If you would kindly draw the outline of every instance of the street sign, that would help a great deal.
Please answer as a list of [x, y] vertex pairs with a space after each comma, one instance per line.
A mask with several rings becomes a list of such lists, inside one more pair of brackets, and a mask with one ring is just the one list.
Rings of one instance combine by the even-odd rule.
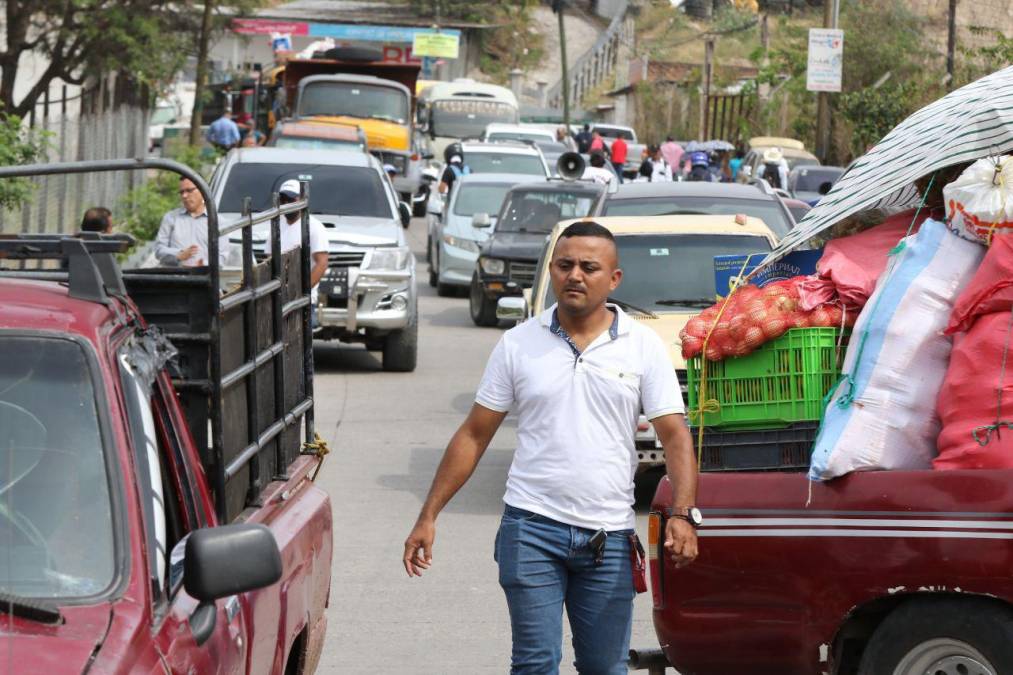
[[416, 33], [413, 37], [413, 44], [412, 51], [414, 56], [419, 57], [427, 56], [439, 58], [454, 59], [458, 58], [459, 50], [459, 35], [443, 33]]
[[839, 29], [811, 28], [809, 32], [807, 78], [807, 90], [821, 92], [840, 92], [842, 79], [844, 31]]

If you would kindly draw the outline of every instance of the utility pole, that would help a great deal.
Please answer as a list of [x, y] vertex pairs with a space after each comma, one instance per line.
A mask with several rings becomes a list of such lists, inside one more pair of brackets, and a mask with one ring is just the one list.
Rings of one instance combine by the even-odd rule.
[[[831, 115], [828, 92], [818, 92], [817, 101], [816, 154], [823, 163], [827, 162], [830, 148], [830, 137]], [[824, 0], [824, 28], [837, 28], [838, 6], [839, 0]]]
[[570, 126], [570, 114], [569, 85], [564, 18], [565, 0], [552, 0], [552, 9], [557, 15], [560, 47], [561, 63], [561, 77], [563, 108], [563, 123], [568, 131]]
[[[208, 73], [208, 57], [209, 41], [213, 8], [213, 0], [204, 0], [202, 20], [198, 46], [198, 53], [196, 71], [195, 93], [190, 130], [190, 145], [196, 146], [200, 143], [201, 137], [200, 132], [202, 115], [204, 90], [207, 85]], [[230, 101], [228, 99], [224, 105], [228, 106]]]
[[947, 89], [952, 91], [954, 78], [954, 62], [956, 39], [956, 13], [958, 0], [949, 0], [948, 25], [947, 58], [946, 64], [947, 72]]
[[702, 141], [706, 141], [707, 129], [707, 115], [709, 98], [712, 84], [713, 64], [713, 59], [715, 44], [714, 38], [708, 38], [705, 42], [705, 51], [702, 78], [703, 79], [700, 106], [700, 117], [698, 127], [698, 140]]

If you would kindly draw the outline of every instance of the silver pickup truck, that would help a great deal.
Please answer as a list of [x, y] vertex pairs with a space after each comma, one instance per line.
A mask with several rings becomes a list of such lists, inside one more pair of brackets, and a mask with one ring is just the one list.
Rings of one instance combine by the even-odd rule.
[[[273, 148], [245, 148], [231, 151], [220, 163], [212, 179], [212, 190], [223, 227], [243, 214], [243, 195], [259, 195], [250, 207], [254, 212], [267, 209], [282, 182], [291, 178], [309, 182], [310, 213], [324, 224], [328, 236], [329, 266], [317, 289], [314, 339], [364, 343], [369, 350], [381, 351], [384, 371], [413, 371], [416, 365], [418, 319], [415, 258], [410, 250], [404, 229], [411, 215], [408, 206], [399, 200], [376, 157], [362, 152]], [[254, 229], [254, 250], [261, 256], [264, 252], [268, 228]], [[241, 243], [236, 235], [229, 236], [233, 250]], [[225, 273], [236, 268], [227, 261]]]

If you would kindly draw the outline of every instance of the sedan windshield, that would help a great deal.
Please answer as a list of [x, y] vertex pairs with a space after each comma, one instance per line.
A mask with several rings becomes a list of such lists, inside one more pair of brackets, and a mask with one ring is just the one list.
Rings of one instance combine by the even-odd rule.
[[435, 101], [432, 106], [431, 124], [433, 136], [460, 138], [479, 138], [489, 123], [516, 123], [518, 116], [517, 108], [505, 103], [480, 99], [468, 100], [449, 99]]
[[606, 203], [605, 216], [698, 215], [728, 215], [743, 214], [761, 219], [778, 237], [785, 235], [793, 226], [778, 202], [774, 200], [734, 199], [715, 197], [654, 197], [634, 199], [614, 199]]
[[470, 169], [471, 173], [503, 173], [537, 175], [546, 176], [546, 171], [541, 158], [536, 155], [485, 152], [479, 151], [465, 151], [465, 162]]
[[503, 218], [497, 223], [496, 232], [541, 232], [548, 233], [561, 220], [584, 217], [588, 215], [594, 203], [596, 195], [585, 191], [578, 192], [514, 191], [503, 209]]
[[472, 216], [478, 213], [486, 213], [494, 217], [499, 212], [503, 199], [512, 184], [462, 184], [458, 189], [453, 211], [454, 215]]
[[218, 208], [220, 213], [238, 213], [243, 211], [243, 199], [248, 196], [252, 198], [252, 210], [256, 212], [271, 209], [273, 196], [283, 182], [289, 179], [308, 180], [310, 187], [310, 212], [319, 214], [382, 218], [395, 218], [384, 187], [381, 175], [371, 168], [333, 165], [246, 163], [234, 165], [229, 173]]
[[299, 109], [299, 116], [317, 116], [342, 115], [360, 118], [369, 118], [385, 120], [404, 125], [410, 116], [409, 108], [410, 102], [408, 96], [401, 90], [389, 87], [347, 82], [319, 82], [307, 85], [300, 94]]
[[[771, 251], [770, 243], [765, 237], [753, 235], [654, 234], [648, 235], [620, 235], [616, 237], [620, 266], [624, 273], [620, 286], [611, 294], [616, 300], [654, 312], [678, 309], [698, 309], [712, 304], [716, 294], [715, 287], [714, 256], [746, 254]], [[550, 285], [547, 291], [546, 307], [556, 302]]]
[[0, 437], [0, 592], [15, 596], [41, 598], [75, 598], [96, 595], [110, 586], [114, 577], [113, 522], [109, 483], [92, 375], [83, 349], [72, 341], [52, 338], [1, 336], [0, 342]]

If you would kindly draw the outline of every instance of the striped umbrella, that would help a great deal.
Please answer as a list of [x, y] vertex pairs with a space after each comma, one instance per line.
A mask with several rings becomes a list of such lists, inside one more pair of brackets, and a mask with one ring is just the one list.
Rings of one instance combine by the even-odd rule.
[[844, 218], [865, 209], [905, 205], [917, 197], [912, 185], [914, 180], [946, 166], [1013, 151], [1013, 65], [954, 91], [914, 113], [891, 131], [870, 152], [858, 159], [834, 186], [762, 262], [760, 267], [781, 257]]

